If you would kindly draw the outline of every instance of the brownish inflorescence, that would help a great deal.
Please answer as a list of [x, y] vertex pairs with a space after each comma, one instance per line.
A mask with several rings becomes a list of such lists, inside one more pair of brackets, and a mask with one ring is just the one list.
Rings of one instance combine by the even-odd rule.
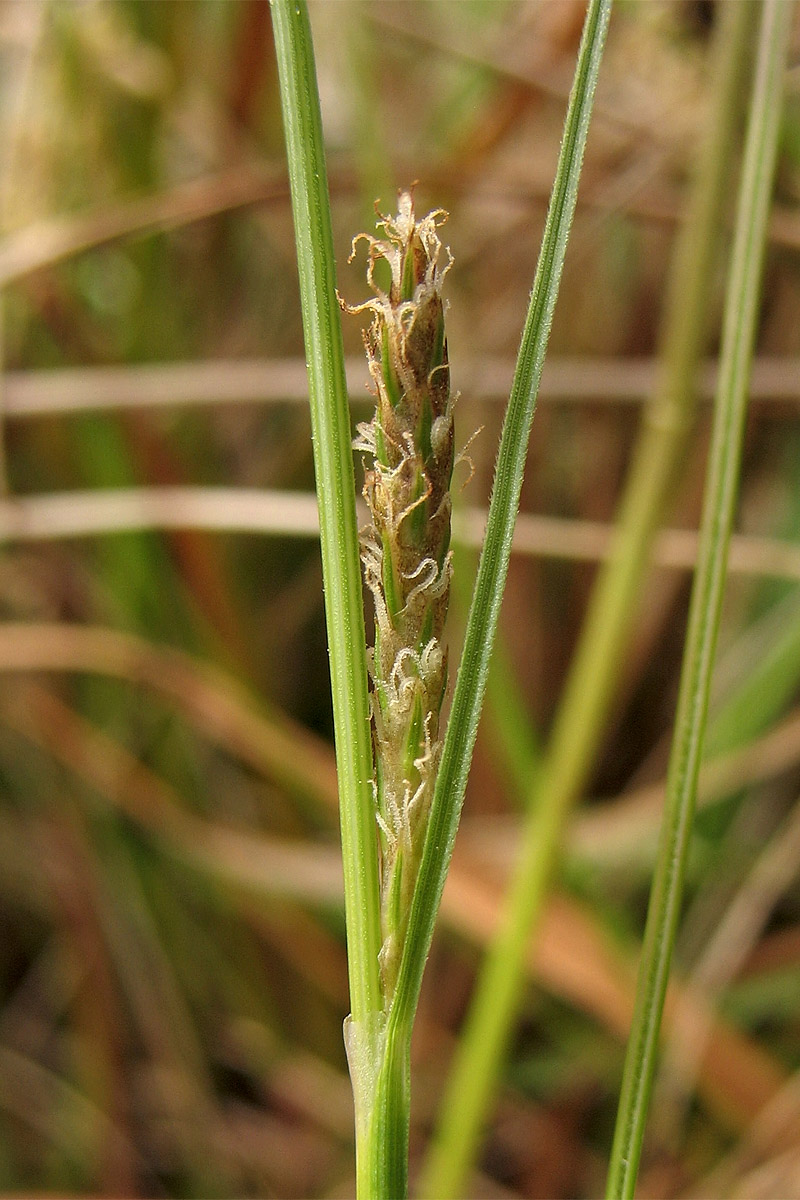
[[[366, 455], [364, 492], [373, 522], [362, 534], [362, 561], [375, 606], [375, 644], [371, 660], [376, 812], [380, 832], [383, 940], [381, 966], [387, 1005], [393, 993], [440, 753], [439, 720], [447, 679], [447, 655], [441, 640], [448, 606], [451, 569], [450, 540], [450, 484], [454, 459], [454, 434], [441, 282], [448, 265], [440, 266], [442, 248], [436, 228], [447, 216], [437, 211], [417, 220], [411, 193], [400, 194], [398, 216], [381, 219], [382, 239], [364, 235], [369, 245], [368, 279], [375, 296], [352, 311], [371, 310], [374, 320], [364, 336], [370, 374], [376, 390], [376, 413], [371, 423], [359, 425], [355, 447]], [[392, 276], [388, 294], [375, 281], [375, 265], [381, 258], [387, 262]]]

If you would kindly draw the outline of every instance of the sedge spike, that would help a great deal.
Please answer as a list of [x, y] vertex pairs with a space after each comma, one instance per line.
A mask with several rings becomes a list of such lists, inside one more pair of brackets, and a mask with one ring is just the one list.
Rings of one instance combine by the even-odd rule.
[[[381, 973], [386, 1004], [391, 1003], [441, 750], [439, 725], [447, 678], [447, 654], [442, 639], [448, 605], [451, 570], [450, 535], [451, 511], [450, 485], [454, 461], [453, 400], [451, 396], [441, 283], [451, 260], [441, 264], [443, 249], [436, 229], [447, 217], [441, 210], [417, 220], [411, 193], [400, 193], [397, 216], [380, 218], [384, 238], [360, 235], [369, 244], [367, 277], [374, 296], [349, 312], [371, 311], [373, 319], [363, 338], [376, 401], [374, 420], [359, 426], [354, 446], [365, 455], [364, 493], [373, 523], [361, 535], [365, 581], [375, 600], [375, 645], [370, 655], [371, 701], [375, 763], [374, 787], [381, 865], [382, 917]], [[392, 279], [387, 293], [375, 282], [375, 266], [382, 258], [388, 264]]]

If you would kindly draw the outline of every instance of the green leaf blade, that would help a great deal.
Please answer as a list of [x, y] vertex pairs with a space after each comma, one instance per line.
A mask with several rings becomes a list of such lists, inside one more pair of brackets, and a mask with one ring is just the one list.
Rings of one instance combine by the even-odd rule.
[[378, 962], [380, 931], [377, 843], [372, 791], [372, 754], [369, 727], [366, 650], [350, 424], [322, 130], [310, 26], [305, 3], [273, 0], [272, 10], [288, 156], [308, 370], [333, 704], [343, 853], [351, 1004], [353, 1020], [367, 1027], [382, 1007]]
[[681, 678], [675, 733], [668, 774], [664, 824], [648, 915], [633, 1025], [628, 1047], [606, 1194], [609, 1199], [634, 1195], [657, 1052], [659, 1033], [677, 926], [704, 738], [711, 675], [724, 590], [730, 532], [733, 520], [771, 194], [777, 156], [783, 78], [793, 6], [783, 0], [766, 0], [762, 8], [760, 36], [725, 311], [720, 371], [698, 557]]

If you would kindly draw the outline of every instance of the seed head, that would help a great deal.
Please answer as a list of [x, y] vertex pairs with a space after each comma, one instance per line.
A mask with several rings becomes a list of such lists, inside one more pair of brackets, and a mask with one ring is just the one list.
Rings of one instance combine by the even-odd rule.
[[[380, 828], [384, 942], [381, 957], [386, 997], [392, 995], [440, 752], [439, 717], [446, 686], [447, 657], [441, 641], [448, 604], [451, 569], [450, 540], [450, 486], [454, 457], [453, 419], [441, 283], [450, 263], [440, 264], [443, 249], [436, 229], [447, 217], [439, 210], [417, 220], [411, 192], [400, 194], [397, 216], [381, 218], [382, 239], [362, 234], [369, 247], [367, 277], [374, 296], [350, 311], [370, 311], [374, 318], [364, 337], [370, 375], [377, 399], [373, 421], [359, 426], [355, 447], [366, 455], [364, 491], [373, 524], [361, 534], [365, 578], [375, 604], [375, 644], [371, 659], [373, 732], [375, 753], [377, 821]], [[392, 279], [387, 293], [375, 282], [375, 265], [381, 258], [388, 263]]]

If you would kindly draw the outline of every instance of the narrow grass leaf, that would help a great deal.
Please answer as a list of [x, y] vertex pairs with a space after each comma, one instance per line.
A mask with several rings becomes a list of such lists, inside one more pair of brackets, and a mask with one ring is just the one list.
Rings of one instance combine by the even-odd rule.
[[341, 820], [352, 1013], [354, 1020], [367, 1022], [381, 1007], [378, 965], [380, 926], [375, 822], [371, 789], [372, 757], [369, 728], [366, 652], [350, 424], [339, 309], [335, 285], [335, 264], [320, 111], [310, 27], [305, 3], [274, 0], [272, 8], [292, 197], [308, 369], [332, 689]]
[[592, 0], [588, 7], [540, 255], [509, 402], [503, 427], [485, 537], [471, 607], [417, 886], [415, 892], [392, 1018], [399, 1023], [409, 1021], [414, 1011], [454, 842], [486, 686], [489, 665], [507, 573], [532, 420], [574, 212], [587, 134], [611, 6], [610, 0]]
[[675, 730], [668, 775], [664, 824], [648, 915], [632, 1031], [628, 1047], [607, 1187], [607, 1197], [630, 1197], [634, 1194], [654, 1070], [662, 1014], [678, 918], [704, 738], [710, 682], [725, 580], [728, 547], [735, 503], [749, 378], [757, 318], [763, 260], [780, 125], [784, 71], [793, 6], [782, 0], [767, 0], [762, 8], [756, 67], [725, 310], [719, 386], [714, 419], [697, 570], [692, 595]]

